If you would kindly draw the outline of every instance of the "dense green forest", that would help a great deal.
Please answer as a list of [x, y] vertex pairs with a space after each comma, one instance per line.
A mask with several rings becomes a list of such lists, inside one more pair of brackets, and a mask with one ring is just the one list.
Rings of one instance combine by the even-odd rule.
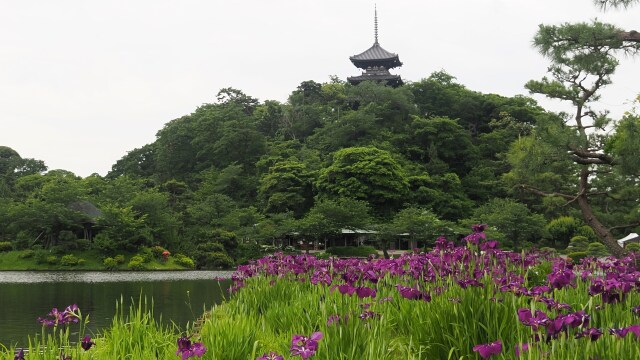
[[[323, 242], [340, 235], [341, 229], [365, 229], [377, 231], [371, 237], [384, 249], [401, 234], [428, 246], [439, 234], [453, 238], [467, 232], [471, 223], [489, 223], [488, 235], [517, 250], [534, 246], [566, 249], [573, 240], [573, 252], [607, 253], [577, 203], [569, 194], [578, 190], [577, 180], [583, 167], [566, 158], [574, 140], [585, 134], [567, 123], [568, 115], [547, 112], [531, 98], [522, 96], [507, 97], [470, 90], [442, 70], [425, 79], [396, 88], [368, 82], [353, 86], [334, 77], [327, 83], [304, 81], [291, 93], [286, 103], [269, 100], [262, 102], [234, 88], [221, 89], [215, 101], [198, 107], [193, 113], [171, 121], [158, 131], [155, 142], [130, 151], [115, 163], [106, 177], [94, 174], [83, 179], [66, 170], [49, 170], [41, 160], [23, 158], [9, 147], [0, 147], [0, 242], [2, 249], [52, 249], [62, 253], [81, 248], [95, 248], [107, 257], [155, 246], [192, 257], [198, 268], [226, 267], [259, 254], [262, 245], [281, 245], [283, 239]], [[632, 108], [614, 131], [590, 140], [603, 146], [602, 156], [618, 156], [617, 167], [599, 172], [589, 163], [589, 193], [602, 195], [589, 198], [590, 209], [614, 236], [621, 237], [631, 230], [639, 230], [637, 150], [629, 139], [638, 134], [640, 122]], [[550, 80], [527, 84], [531, 92], [541, 92]]]

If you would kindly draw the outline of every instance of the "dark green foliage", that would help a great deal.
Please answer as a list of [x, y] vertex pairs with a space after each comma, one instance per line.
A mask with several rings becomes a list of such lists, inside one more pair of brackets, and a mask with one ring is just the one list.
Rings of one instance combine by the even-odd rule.
[[579, 236], [576, 236], [572, 237], [567, 248], [569, 250], [572, 252], [582, 252], [587, 251], [588, 247], [589, 247], [590, 243], [589, 239], [587, 237], [578, 235]]
[[235, 265], [234, 260], [225, 253], [221, 252], [210, 252], [205, 254], [198, 262], [197, 260], [196, 266], [198, 269], [217, 270], [232, 269]]
[[331, 247], [327, 248], [325, 252], [331, 255], [339, 257], [367, 257], [370, 255], [377, 255], [378, 251], [374, 248], [370, 246], [359, 246], [355, 247], [351, 246], [344, 246], [342, 247]]

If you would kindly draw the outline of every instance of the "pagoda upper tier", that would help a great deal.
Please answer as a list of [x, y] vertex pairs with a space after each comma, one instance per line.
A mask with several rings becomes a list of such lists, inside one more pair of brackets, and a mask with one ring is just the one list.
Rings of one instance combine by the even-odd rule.
[[402, 66], [402, 63], [399, 59], [398, 55], [390, 52], [381, 47], [377, 41], [369, 49], [359, 54], [350, 57], [351, 62], [357, 67], [366, 70], [372, 67], [383, 67], [386, 69], [390, 69]]

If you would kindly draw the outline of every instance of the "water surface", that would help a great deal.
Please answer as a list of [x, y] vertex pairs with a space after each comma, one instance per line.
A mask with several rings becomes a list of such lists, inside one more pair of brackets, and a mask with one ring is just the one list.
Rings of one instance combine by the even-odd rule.
[[[231, 272], [207, 271], [165, 271], [143, 272], [78, 272], [44, 271], [2, 271], [0, 275], [0, 343], [6, 345], [27, 346], [27, 337], [40, 333], [42, 327], [37, 321], [37, 317], [44, 317], [54, 306], [61, 310], [72, 304], [77, 304], [82, 312], [83, 316], [89, 315], [88, 334], [96, 334], [102, 329], [110, 325], [116, 309], [116, 303], [123, 298], [127, 310], [132, 302], [146, 297], [150, 305], [153, 300], [154, 316], [165, 324], [175, 324], [182, 327], [198, 318], [207, 309], [223, 300], [231, 280], [218, 281], [217, 278], [230, 278]], [[77, 329], [77, 325], [73, 325], [72, 331]]]

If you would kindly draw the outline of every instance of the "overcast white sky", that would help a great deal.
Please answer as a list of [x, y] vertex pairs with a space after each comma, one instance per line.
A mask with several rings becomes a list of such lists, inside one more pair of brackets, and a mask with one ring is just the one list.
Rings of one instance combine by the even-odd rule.
[[[218, 89], [231, 86], [257, 98], [284, 101], [300, 82], [307, 80], [328, 81], [331, 74], [343, 78], [360, 73], [347, 58], [365, 50], [373, 43], [373, 0], [247, 0], [241, 1], [197, 0], [56, 0], [0, 0], [0, 144], [15, 149], [21, 156], [44, 160], [50, 169], [67, 169], [83, 177], [93, 173], [106, 174], [114, 163], [128, 151], [154, 141], [156, 132], [168, 121], [192, 112], [199, 105], [214, 101]], [[380, 45], [399, 55], [405, 66], [394, 70], [406, 80], [417, 81], [442, 68], [472, 90], [509, 96], [526, 93], [523, 86], [526, 81], [543, 77], [548, 63], [530, 45], [539, 23], [551, 24], [598, 19], [629, 29], [640, 29], [640, 5], [625, 11], [600, 12], [589, 0], [377, 0], [380, 28]], [[617, 115], [629, 109], [631, 100], [640, 92], [640, 59], [625, 59], [600, 104]]]

